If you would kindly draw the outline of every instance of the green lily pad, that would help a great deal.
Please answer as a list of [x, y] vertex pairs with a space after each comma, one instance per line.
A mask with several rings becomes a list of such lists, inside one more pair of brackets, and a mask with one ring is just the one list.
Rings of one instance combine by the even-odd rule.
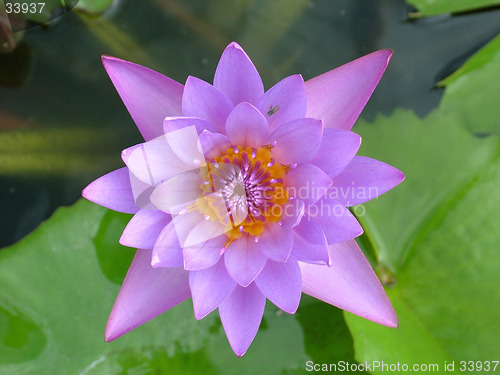
[[414, 17], [429, 16], [446, 13], [456, 13], [468, 11], [472, 11], [488, 7], [491, 7], [500, 4], [500, 0], [407, 0], [407, 2], [417, 8], [419, 12], [411, 15]]
[[463, 120], [468, 129], [475, 134], [500, 134], [500, 108], [498, 104], [500, 96], [500, 81], [499, 76], [500, 54], [500, 34], [473, 56], [458, 70], [440, 83], [446, 86], [445, 93], [442, 102], [442, 109], [446, 112], [458, 114]]
[[406, 177], [401, 185], [382, 196], [363, 205], [364, 210], [357, 209], [356, 212], [367, 212], [358, 218], [366, 228], [379, 262], [395, 272], [405, 260], [416, 236], [444, 203], [476, 174], [478, 169], [494, 161], [498, 141], [495, 137], [487, 138], [476, 138], [465, 129], [459, 117], [452, 114], [443, 115], [441, 111], [435, 111], [422, 120], [409, 111], [397, 110], [388, 118], [379, 115], [373, 124], [361, 123], [353, 129], [363, 137], [360, 154], [383, 161], [396, 167], [405, 173]]
[[[261, 331], [243, 359], [237, 358], [231, 350], [217, 315], [213, 313], [200, 321], [194, 319], [191, 300], [185, 302], [111, 343], [104, 343], [104, 327], [131, 257], [131, 249], [120, 246], [117, 242], [129, 216], [110, 211], [82, 199], [72, 207], [60, 209], [34, 232], [15, 245], [0, 251], [0, 374], [132, 374], [155, 374], [159, 373], [180, 374], [253, 374], [252, 369], [259, 368], [270, 374], [300, 371], [310, 358], [305, 351], [301, 327], [295, 316], [281, 313], [268, 302]], [[114, 265], [105, 254], [107, 249], [117, 258]]]
[[[357, 365], [354, 355], [353, 339], [346, 324], [341, 310], [330, 305], [326, 304], [311, 297], [303, 295], [300, 308], [297, 313], [297, 317], [302, 327], [307, 354], [311, 357], [310, 361], [306, 363], [306, 369], [321, 369], [321, 366], [326, 364], [330, 370], [330, 364], [338, 365], [337, 370], [341, 370], [340, 366], [350, 364]], [[349, 374], [365, 374], [368, 372], [350, 368]]]
[[[354, 338], [357, 361], [414, 364], [439, 364], [438, 373], [454, 373], [444, 369], [445, 364], [455, 363], [455, 372], [460, 370], [460, 361], [487, 361], [497, 360], [500, 344], [495, 335], [500, 329], [497, 313], [500, 309], [500, 294], [498, 288], [500, 269], [500, 257], [498, 250], [500, 219], [496, 211], [500, 204], [500, 157], [497, 137], [477, 138], [466, 131], [459, 117], [437, 110], [422, 121], [409, 112], [397, 111], [389, 118], [378, 117], [374, 124], [361, 123], [355, 130], [363, 136], [364, 153], [401, 168], [407, 177], [402, 185], [387, 195], [365, 205], [366, 215], [360, 218], [365, 225], [371, 244], [378, 256], [378, 261], [390, 268], [395, 278], [389, 294], [400, 320], [400, 329], [385, 328], [346, 313], [345, 316]], [[388, 373], [380, 369], [373, 369], [372, 373]]]

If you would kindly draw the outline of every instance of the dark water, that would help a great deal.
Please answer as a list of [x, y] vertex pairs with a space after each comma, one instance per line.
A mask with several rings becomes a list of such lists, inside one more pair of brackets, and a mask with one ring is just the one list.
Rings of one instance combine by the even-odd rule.
[[34, 229], [59, 206], [73, 204], [86, 184], [106, 172], [121, 166], [120, 150], [142, 140], [100, 63], [100, 54], [110, 54], [151, 67], [183, 83], [189, 74], [211, 81], [222, 50], [232, 40], [239, 42], [251, 57], [268, 87], [287, 75], [301, 73], [306, 80], [376, 49], [389, 48], [396, 52], [385, 75], [361, 117], [370, 120], [379, 112], [389, 115], [395, 107], [410, 108], [422, 117], [438, 105], [442, 92], [434, 88], [436, 83], [450, 73], [500, 31], [500, 9], [495, 9], [456, 16], [443, 16], [414, 21], [407, 21], [408, 6], [401, 0], [212, 0], [159, 0], [143, 1], [123, 0], [101, 17], [90, 17], [73, 10], [46, 26], [27, 29], [14, 52], [0, 54], [0, 248], [18, 240]]

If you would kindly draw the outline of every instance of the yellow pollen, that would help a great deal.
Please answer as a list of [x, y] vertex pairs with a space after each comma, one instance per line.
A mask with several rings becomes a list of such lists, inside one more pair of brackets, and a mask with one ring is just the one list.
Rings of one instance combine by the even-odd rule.
[[222, 250], [222, 252], [245, 233], [255, 237], [257, 242], [268, 222], [276, 222], [281, 221], [282, 207], [288, 200], [288, 194], [283, 184], [284, 179], [289, 169], [289, 165], [283, 165], [275, 161], [272, 157], [272, 145], [266, 145], [258, 148], [243, 148], [239, 146], [228, 148], [225, 153], [206, 164], [206, 168], [201, 168], [203, 199], [196, 201], [196, 208], [211, 220], [219, 220], [226, 228], [225, 232], [227, 237]]

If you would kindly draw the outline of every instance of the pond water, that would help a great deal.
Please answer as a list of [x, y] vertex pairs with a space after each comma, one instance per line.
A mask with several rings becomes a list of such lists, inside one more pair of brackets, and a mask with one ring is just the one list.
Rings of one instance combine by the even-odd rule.
[[410, 7], [402, 0], [235, 0], [157, 0], [145, 2], [122, 0], [102, 15], [90, 15], [74, 10], [44, 26], [31, 28], [18, 36], [17, 49], [0, 55], [0, 248], [16, 242], [50, 216], [57, 207], [74, 203], [87, 183], [107, 172], [121, 166], [120, 151], [142, 139], [100, 63], [100, 55], [112, 55], [150, 67], [183, 83], [190, 74], [211, 82], [218, 59], [225, 46], [232, 40], [239, 42], [251, 57], [263, 78], [266, 89], [287, 75], [300, 73], [307, 79], [375, 50], [390, 47], [395, 53], [387, 71], [361, 116], [371, 121], [377, 113], [390, 114], [395, 107], [410, 108], [422, 117], [438, 105], [442, 92], [434, 86], [499, 32], [500, 9], [451, 16], [441, 16], [411, 21], [406, 17]]

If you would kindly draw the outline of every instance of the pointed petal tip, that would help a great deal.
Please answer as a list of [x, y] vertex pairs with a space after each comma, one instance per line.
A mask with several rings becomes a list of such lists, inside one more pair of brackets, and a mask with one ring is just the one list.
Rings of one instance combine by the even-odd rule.
[[370, 314], [354, 313], [348, 310], [343, 310], [346, 312], [353, 315], [356, 315], [373, 323], [381, 325], [390, 328], [395, 329], [399, 328], [399, 321], [396, 314], [391, 305], [390, 306], [390, 310], [374, 315], [373, 313]]
[[394, 53], [394, 50], [392, 49], [383, 49], [379, 51], [377, 51], [385, 54], [386, 54], [389, 60], [393, 55]]
[[384, 73], [393, 55], [394, 51], [391, 49], [382, 49], [361, 57], [357, 60], [366, 59], [365, 61], [378, 65], [381, 70], [381, 75]]
[[101, 61], [105, 69], [108, 73], [108, 75], [111, 68], [112, 70], [112, 64], [114, 63], [118, 63], [133, 64], [135, 64], [131, 62], [114, 56], [106, 55], [101, 55]]
[[81, 193], [82, 197], [90, 201], [90, 199], [88, 199], [89, 193], [89, 186], [91, 185], [89, 185], [83, 189]]
[[111, 342], [115, 340], [124, 334], [125, 332], [116, 332], [113, 326], [113, 321], [111, 317], [110, 318], [107, 323], [105, 330], [105, 342]]
[[202, 319], [210, 313], [199, 313], [195, 311], [194, 312], [194, 316], [196, 320], [200, 320]]
[[237, 42], [233, 41], [225, 48], [227, 49], [231, 48], [235, 48], [238, 49], [243, 50], [243, 49]]
[[389, 300], [390, 310], [386, 312], [387, 316], [382, 316], [377, 319], [378, 320], [372, 320], [376, 323], [380, 324], [389, 328], [399, 328], [399, 321], [397, 316]]
[[311, 79], [305, 82], [308, 107], [306, 117], [319, 118], [323, 119], [327, 128], [345, 129], [350, 130], [378, 84], [387, 67], [393, 52], [390, 48], [373, 52]]
[[404, 181], [406, 177], [404, 173], [399, 170], [398, 169], [399, 175], [400, 183]]
[[387, 66], [391, 59], [394, 53], [394, 50], [390, 49], [383, 49], [371, 53], [365, 56], [367, 57], [372, 56], [370, 57], [379, 56], [386, 59], [386, 66]]
[[385, 326], [396, 329], [399, 328], [399, 321], [397, 317], [395, 315], [394, 320], [389, 321]]
[[130, 184], [128, 169], [125, 167], [110, 172], [105, 175], [100, 177], [92, 182], [82, 190], [82, 197], [90, 201], [99, 205], [115, 211], [135, 214], [139, 209], [135, 203]]
[[120, 245], [128, 247], [127, 244], [127, 235], [123, 232], [118, 242], [119, 242]]
[[359, 227], [359, 233], [354, 236], [353, 238], [355, 238], [361, 236], [364, 232], [364, 230], [362, 226], [360, 225], [359, 224], [360, 229]]
[[241, 358], [245, 353], [246, 355], [246, 350], [242, 352], [238, 352], [233, 349], [233, 350], [236, 355], [236, 356]]
[[105, 342], [107, 343], [111, 342], [116, 338], [110, 337], [112, 336], [105, 335]]
[[109, 60], [122, 60], [120, 59], [112, 56], [106, 55], [101, 55], [101, 61], [104, 63], [108, 61]]

